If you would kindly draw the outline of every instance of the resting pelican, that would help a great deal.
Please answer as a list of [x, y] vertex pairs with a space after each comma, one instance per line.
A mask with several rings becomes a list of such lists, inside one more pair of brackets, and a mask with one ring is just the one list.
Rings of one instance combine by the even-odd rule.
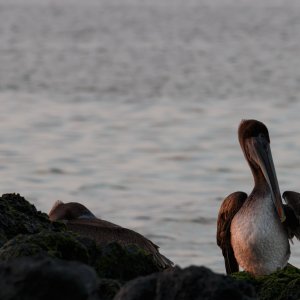
[[99, 219], [89, 210], [84, 205], [75, 202], [65, 203], [61, 201], [57, 201], [54, 205], [49, 213], [49, 219], [52, 221], [65, 221], [67, 228], [84, 236], [95, 240], [98, 245], [105, 245], [112, 242], [117, 242], [122, 245], [135, 244], [151, 254], [158, 265], [162, 269], [168, 268], [173, 266], [174, 263], [158, 252], [159, 247], [140, 234], [132, 230], [125, 228], [104, 220]]
[[243, 120], [240, 124], [238, 132], [239, 141], [245, 157], [251, 169], [254, 179], [254, 188], [249, 196], [243, 192], [234, 192], [224, 199], [219, 211], [217, 226], [217, 244], [222, 250], [225, 262], [225, 266], [227, 274], [238, 271], [240, 266], [246, 271], [255, 275], [266, 275], [285, 267], [290, 256], [290, 247], [288, 239], [295, 235], [299, 239], [299, 222], [296, 216], [297, 214], [292, 206], [284, 205], [282, 203], [280, 192], [272, 157], [270, 146], [270, 140], [267, 127], [261, 122], [254, 120]]

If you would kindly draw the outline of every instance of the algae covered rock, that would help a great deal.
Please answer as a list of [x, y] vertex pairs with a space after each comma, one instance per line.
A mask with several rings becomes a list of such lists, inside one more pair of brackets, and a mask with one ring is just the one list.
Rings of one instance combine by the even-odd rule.
[[244, 272], [240, 272], [232, 274], [232, 277], [240, 281], [250, 282], [255, 287], [260, 300], [300, 300], [300, 270], [297, 268], [289, 265], [282, 270], [273, 273], [269, 275], [263, 276], [254, 277], [248, 273]]
[[56, 223], [51, 223], [48, 218], [47, 214], [37, 211], [35, 207], [22, 197], [18, 194], [5, 194], [0, 197], [0, 247], [8, 240], [19, 234], [31, 234], [39, 232], [44, 229], [49, 229], [54, 230], [59, 227], [64, 227], [64, 225]]
[[90, 262], [88, 250], [85, 245], [78, 240], [76, 235], [70, 232], [57, 232], [44, 230], [38, 233], [29, 235], [19, 235], [10, 240], [0, 248], [0, 260], [4, 261], [19, 257], [30, 256], [41, 254], [66, 260], [76, 260], [84, 263], [88, 263]]
[[127, 281], [140, 276], [144, 276], [159, 271], [159, 267], [155, 263], [150, 255], [136, 245], [132, 245], [122, 246], [115, 242], [101, 247], [101, 255], [98, 256], [96, 263], [96, 269], [100, 277], [116, 279], [123, 281]]
[[38, 256], [34, 257], [28, 257], [17, 259], [7, 262], [0, 263], [0, 299], [7, 300], [29, 300], [52, 299], [63, 300], [67, 299], [78, 300], [101, 300], [98, 296], [98, 280], [95, 271], [89, 266], [76, 262], [69, 262], [47, 257]]
[[172, 300], [222, 300], [226, 299], [237, 300], [244, 300], [257, 299], [255, 291], [252, 285], [245, 282], [234, 280], [234, 279], [224, 275], [217, 274], [204, 267], [192, 266], [184, 269], [177, 267], [160, 273], [156, 273], [148, 276], [135, 279], [124, 285], [114, 299], [115, 300], [140, 300], [138, 299], [151, 300], [165, 299]]
[[122, 246], [117, 243], [111, 243], [101, 247], [96, 245], [95, 241], [80, 236], [74, 233], [65, 231], [57, 232], [44, 230], [38, 233], [29, 235], [19, 235], [10, 240], [0, 248], [0, 260], [5, 261], [20, 257], [37, 255], [41, 254], [66, 260], [76, 260], [88, 264], [93, 267], [101, 278], [105, 278], [116, 279], [123, 282], [130, 280], [139, 276], [144, 276], [158, 271], [158, 268], [152, 259], [152, 257], [135, 245]]

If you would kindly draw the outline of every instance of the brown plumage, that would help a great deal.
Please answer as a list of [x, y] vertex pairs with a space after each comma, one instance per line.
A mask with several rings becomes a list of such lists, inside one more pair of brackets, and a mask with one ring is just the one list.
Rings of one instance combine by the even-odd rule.
[[162, 269], [168, 268], [173, 266], [173, 263], [158, 251], [159, 247], [140, 234], [134, 231], [104, 220], [96, 218], [84, 205], [75, 202], [65, 203], [57, 201], [54, 205], [49, 214], [49, 219], [52, 221], [57, 221], [61, 220], [65, 221], [68, 229], [86, 237], [88, 237], [95, 240], [98, 245], [103, 246], [112, 242], [117, 242], [123, 246], [131, 244], [135, 244], [149, 253], [152, 254], [154, 259]]
[[226, 271], [228, 275], [229, 274], [239, 271], [239, 267], [234, 255], [234, 253], [231, 244], [231, 234], [230, 230], [231, 222], [233, 218], [238, 211], [242, 206], [247, 198], [247, 194], [243, 192], [236, 192], [231, 194], [225, 198], [219, 211], [218, 217], [217, 228], [217, 242], [218, 246], [222, 249], [222, 253], [224, 257]]
[[285, 213], [287, 217], [285, 222], [284, 223], [287, 229], [288, 233], [290, 239], [294, 237], [294, 236], [298, 239], [300, 240], [300, 193], [295, 192], [291, 191], [285, 191], [282, 196], [285, 201], [286, 201], [287, 205], [284, 205], [284, 207]]
[[300, 193], [291, 191], [286, 191], [283, 193], [283, 197], [284, 199], [287, 203], [293, 210], [294, 212], [298, 217], [299, 219], [300, 213]]

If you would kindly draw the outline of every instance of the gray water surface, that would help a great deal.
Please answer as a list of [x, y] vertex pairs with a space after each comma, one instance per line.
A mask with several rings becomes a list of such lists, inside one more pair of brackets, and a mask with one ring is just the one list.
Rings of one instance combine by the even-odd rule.
[[[162, 253], [181, 266], [194, 264], [210, 266], [215, 271], [224, 272], [223, 259], [215, 241], [216, 219], [221, 200], [231, 192], [241, 190], [250, 193], [254, 182], [237, 140], [237, 127], [242, 118], [257, 118], [269, 127], [272, 151], [281, 190], [300, 190], [300, 117], [300, 4], [296, 1], [241, 1], [117, 0], [64, 0], [0, 0], [0, 193], [18, 192], [34, 203], [38, 209], [48, 212], [55, 200], [77, 201], [86, 205], [98, 216], [142, 233], [159, 245]], [[300, 267], [300, 244], [295, 240], [291, 262]]]

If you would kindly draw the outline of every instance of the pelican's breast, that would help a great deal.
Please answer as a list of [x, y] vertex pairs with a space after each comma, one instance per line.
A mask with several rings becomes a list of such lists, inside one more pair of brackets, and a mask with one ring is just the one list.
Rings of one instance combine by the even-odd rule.
[[264, 195], [264, 197], [257, 199], [248, 199], [240, 210], [232, 220], [231, 229], [231, 242], [237, 262], [243, 269], [256, 275], [263, 275], [268, 274], [282, 268], [286, 265], [290, 255], [290, 250], [287, 233], [281, 223], [276, 211], [270, 195]]

